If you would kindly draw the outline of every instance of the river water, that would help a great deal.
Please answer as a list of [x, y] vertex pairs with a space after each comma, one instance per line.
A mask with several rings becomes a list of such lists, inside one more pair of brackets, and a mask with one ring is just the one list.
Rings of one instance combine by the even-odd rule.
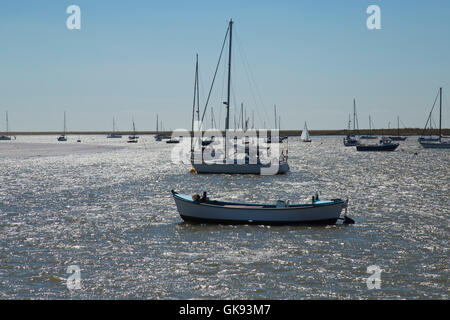
[[[130, 145], [124, 139], [109, 139], [99, 136], [81, 136], [81, 144], [72, 135], [67, 143], [58, 143], [55, 136], [20, 136], [14, 141], [0, 141], [0, 299], [305, 299], [449, 299], [449, 277], [450, 151], [421, 149], [414, 137], [402, 142], [397, 151], [388, 153], [359, 153], [352, 147], [344, 147], [341, 137], [314, 137], [311, 144], [302, 143], [298, 138], [289, 138], [290, 174], [274, 176], [200, 175], [189, 173], [189, 165], [173, 164], [170, 160], [172, 145], [156, 141], [150, 136], [142, 136], [138, 144]], [[349, 214], [357, 223], [353, 225], [315, 226], [251, 226], [199, 225], [184, 223], [179, 216], [170, 193], [171, 188], [186, 194], [207, 190], [211, 198], [257, 202], [274, 202], [279, 199], [289, 199], [291, 203], [308, 201], [317, 190], [323, 198], [349, 198]], [[75, 274], [66, 272], [71, 265], [79, 269], [80, 288], [69, 289], [66, 280]], [[378, 268], [377, 274], [368, 273], [368, 268]], [[367, 281], [378, 275], [381, 282]]]

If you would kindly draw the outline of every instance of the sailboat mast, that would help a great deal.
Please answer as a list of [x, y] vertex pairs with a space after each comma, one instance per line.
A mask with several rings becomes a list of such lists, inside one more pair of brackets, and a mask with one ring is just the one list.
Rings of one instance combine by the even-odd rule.
[[441, 132], [442, 118], [442, 87], [440, 87], [440, 111], [439, 128], [439, 140], [441, 143], [441, 136], [442, 136]]
[[252, 110], [252, 129], [254, 129], [254, 110]]
[[274, 105], [274, 109], [275, 119], [275, 131], [277, 128], [277, 118], [276, 105]]
[[196, 65], [195, 72], [194, 89], [193, 100], [192, 117], [191, 136], [191, 157], [192, 159], [193, 149], [193, 145], [194, 129], [194, 125], [195, 109], [197, 93], [198, 75], [198, 54], [196, 54]]
[[225, 126], [225, 130], [229, 130], [229, 120], [230, 102], [230, 98], [231, 78], [231, 69], [232, 49], [232, 27], [233, 23], [232, 19], [230, 19], [229, 26], [229, 49], [228, 70], [228, 74], [227, 95], [227, 107], [226, 105], [227, 111], [226, 122]]
[[397, 135], [400, 136], [399, 123], [399, 116], [397, 116], [398, 127], [397, 131]]
[[244, 130], [244, 113], [243, 108], [243, 104], [241, 101], [241, 120], [240, 118], [241, 125], [241, 129]]
[[354, 98], [353, 103], [353, 108], [354, 106], [353, 111], [353, 130], [355, 134], [356, 115], [356, 103]]
[[66, 135], [66, 113], [64, 110], [64, 135]]

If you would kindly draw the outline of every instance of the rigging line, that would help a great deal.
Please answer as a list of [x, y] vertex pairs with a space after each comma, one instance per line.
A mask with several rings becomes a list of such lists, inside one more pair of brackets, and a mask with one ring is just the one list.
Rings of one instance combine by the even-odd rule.
[[262, 120], [260, 113], [258, 111], [259, 107], [257, 99], [255, 95], [254, 89], [249, 75], [249, 71], [250, 67], [245, 64], [245, 60], [244, 56], [245, 54], [243, 48], [239, 39], [238, 35], [236, 33], [236, 36], [239, 52], [241, 59], [242, 65], [246, 75], [249, 86], [249, 87], [253, 100], [255, 106], [257, 111], [257, 114], [261, 123], [263, 122], [263, 118]]
[[404, 128], [407, 128], [405, 124], [404, 124], [402, 120], [400, 120], [400, 122]]
[[[223, 64], [222, 77], [222, 83], [221, 94], [219, 102], [219, 127], [217, 128], [220, 128], [222, 119], [222, 110], [224, 105], [223, 102], [225, 98], [224, 97], [225, 87], [227, 76], [227, 64], [225, 63]], [[227, 49], [229, 45], [227, 41], [225, 49]]]
[[[205, 92], [203, 83], [203, 79], [201, 74], [200, 65], [198, 71], [198, 76], [199, 92], [197, 94], [199, 95], [201, 93], [203, 101], [205, 101]], [[200, 104], [200, 101], [197, 102]]]
[[433, 110], [437, 101], [437, 99], [439, 95], [439, 90], [437, 94], [434, 102], [426, 122], [423, 133], [425, 133], [426, 128], [428, 124], [429, 121], [431, 126], [431, 118]]
[[[237, 113], [236, 114], [236, 109], [238, 105], [238, 103], [236, 97], [236, 92], [234, 84], [235, 81], [231, 83], [231, 90], [233, 98], [234, 106], [234, 108], [233, 111], [235, 117]], [[233, 105], [233, 103], [229, 103], [232, 105]], [[236, 130], [236, 126], [234, 129]]]
[[[446, 96], [443, 91], [442, 95], [443, 99], [442, 109], [444, 109], [444, 106], [448, 106], [449, 104]], [[441, 113], [444, 114], [444, 112]], [[445, 119], [444, 116], [443, 119]]]
[[[253, 82], [254, 85], [259, 99], [262, 106], [263, 111], [267, 120], [270, 119], [268, 116], [264, 102], [261, 95], [260, 91], [249, 63], [244, 50], [243, 51], [243, 46], [240, 41], [237, 32], [234, 33], [236, 33], [236, 37], [239, 47], [242, 48], [242, 55], [243, 61], [246, 65], [247, 64], [250, 77]], [[249, 81], [250, 83], [252, 82], [250, 81]]]
[[228, 27], [226, 32], [225, 37], [223, 41], [222, 48], [220, 53], [219, 58], [215, 71], [211, 85], [205, 105], [202, 116], [201, 120], [203, 123], [203, 121], [208, 104], [215, 80], [217, 74], [217, 70], [218, 70], [225, 45], [230, 29], [230, 27]]

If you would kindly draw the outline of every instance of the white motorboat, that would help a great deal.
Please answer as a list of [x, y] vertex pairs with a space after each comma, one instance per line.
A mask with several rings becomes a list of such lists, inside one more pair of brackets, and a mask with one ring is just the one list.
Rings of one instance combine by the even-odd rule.
[[172, 194], [176, 204], [179, 213], [183, 221], [199, 223], [240, 224], [284, 225], [307, 224], [335, 224], [339, 219], [344, 220], [344, 223], [354, 223], [354, 221], [346, 216], [340, 217], [343, 209], [347, 209], [348, 200], [335, 199], [323, 201], [319, 199], [318, 195], [312, 197], [311, 203], [299, 204], [291, 204], [285, 201], [278, 201], [274, 204], [260, 204], [238, 203], [213, 200], [209, 199], [204, 191], [202, 198], [199, 194], [190, 195], [180, 194], [172, 190]]

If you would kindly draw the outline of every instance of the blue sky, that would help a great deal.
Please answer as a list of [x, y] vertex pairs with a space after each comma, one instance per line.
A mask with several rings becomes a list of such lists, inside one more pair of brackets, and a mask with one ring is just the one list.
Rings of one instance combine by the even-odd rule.
[[[443, 0], [423, 1], [366, 1], [360, 0], [330, 1], [215, 1], [211, 0], [197, 1], [10, 1], [0, 2], [0, 130], [4, 129], [4, 111], [8, 110], [11, 130], [23, 131], [60, 130], [62, 126], [63, 112], [67, 112], [68, 130], [110, 130], [114, 115], [119, 129], [130, 129], [133, 115], [138, 130], [154, 130], [157, 112], [166, 129], [190, 128], [195, 60], [195, 54], [199, 53], [202, 102], [207, 94], [229, 18], [234, 19], [233, 82], [232, 102], [236, 106], [243, 102], [249, 115], [254, 111], [256, 126], [273, 124], [273, 104], [277, 105], [283, 129], [301, 129], [306, 120], [310, 129], [341, 129], [347, 126], [348, 115], [352, 110], [352, 100], [356, 98], [360, 127], [367, 127], [370, 113], [376, 128], [395, 126], [397, 114], [405, 125], [422, 128], [440, 85], [444, 91], [444, 126], [450, 128], [450, 41], [450, 1]], [[211, 101], [217, 121], [224, 122], [223, 91], [224, 70], [221, 66]], [[76, 3], [81, 9], [81, 30], [67, 30], [66, 25], [66, 7]], [[381, 30], [368, 30], [366, 26], [366, 7], [376, 3], [381, 9]]]

